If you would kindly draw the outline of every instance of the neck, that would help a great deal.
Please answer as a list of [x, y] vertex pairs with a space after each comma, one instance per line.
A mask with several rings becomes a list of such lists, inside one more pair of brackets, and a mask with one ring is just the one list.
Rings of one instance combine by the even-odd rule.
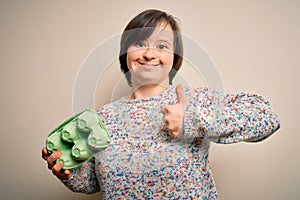
[[135, 87], [133, 86], [132, 92], [130, 98], [131, 99], [140, 99], [152, 96], [159, 94], [160, 94], [164, 91], [170, 86], [166, 84], [156, 84], [158, 83], [149, 84], [151, 83], [137, 87]]

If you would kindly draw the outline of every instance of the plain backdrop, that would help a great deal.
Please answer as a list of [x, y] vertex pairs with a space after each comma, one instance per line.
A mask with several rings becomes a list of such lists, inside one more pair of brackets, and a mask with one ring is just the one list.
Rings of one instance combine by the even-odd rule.
[[[227, 145], [215, 145], [211, 151], [210, 160], [214, 177], [221, 200], [295, 200], [300, 199], [300, 144], [299, 124], [300, 60], [300, 1], [295, 0], [253, 1], [239, 0], [217, 1], [173, 1], [169, 0], [135, 1], [88, 1], [60, 0], [48, 1], [13, 1], [0, 0], [0, 89], [1, 95], [0, 142], [1, 154], [0, 177], [0, 199], [41, 199], [48, 200], [99, 199], [98, 194], [90, 195], [72, 193], [61, 184], [47, 168], [46, 162], [41, 158], [41, 150], [50, 131], [73, 114], [72, 106], [73, 88], [76, 76], [84, 60], [95, 47], [112, 36], [121, 32], [132, 17], [144, 10], [150, 8], [165, 10], [180, 19], [182, 32], [204, 47], [216, 65], [222, 78], [226, 93], [234, 93], [242, 91], [259, 93], [268, 99], [281, 120], [281, 128], [275, 135], [260, 143], [243, 143]], [[105, 93], [105, 89], [96, 94], [96, 106], [100, 106], [110, 100]], [[108, 88], [112, 85], [99, 82], [99, 88]], [[119, 67], [117, 62], [111, 66]], [[199, 78], [199, 87], [203, 84]]]

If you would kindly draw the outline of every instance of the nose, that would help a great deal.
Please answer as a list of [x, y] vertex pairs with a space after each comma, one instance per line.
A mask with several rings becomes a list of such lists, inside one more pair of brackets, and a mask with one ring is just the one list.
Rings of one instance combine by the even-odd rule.
[[156, 58], [156, 53], [155, 48], [151, 47], [147, 47], [143, 53], [143, 58], [146, 60], [151, 60]]

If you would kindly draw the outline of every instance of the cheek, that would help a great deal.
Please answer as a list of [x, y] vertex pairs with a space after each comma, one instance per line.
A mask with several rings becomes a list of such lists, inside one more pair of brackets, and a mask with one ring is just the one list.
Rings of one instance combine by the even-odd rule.
[[172, 67], [174, 59], [174, 54], [172, 53], [164, 53], [161, 57], [161, 59], [164, 64], [164, 65]]
[[127, 52], [127, 58], [126, 56], [127, 64], [128, 68], [131, 69], [132, 69], [134, 61], [136, 61], [136, 59], [140, 56], [140, 52], [139, 51], [135, 51], [129, 48]]
[[132, 53], [127, 53], [127, 57], [126, 58], [128, 69], [131, 69], [132, 67], [133, 59], [134, 61]]

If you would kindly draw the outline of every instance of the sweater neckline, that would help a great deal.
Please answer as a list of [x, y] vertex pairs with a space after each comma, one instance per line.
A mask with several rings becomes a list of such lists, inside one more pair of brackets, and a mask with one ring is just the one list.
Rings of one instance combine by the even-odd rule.
[[132, 103], [137, 104], [149, 102], [155, 101], [159, 101], [170, 94], [171, 93], [175, 90], [175, 86], [174, 85], [170, 85], [170, 87], [169, 87], [161, 93], [151, 96], [139, 99], [127, 99], [126, 96], [123, 96], [120, 100], [125, 103]]

